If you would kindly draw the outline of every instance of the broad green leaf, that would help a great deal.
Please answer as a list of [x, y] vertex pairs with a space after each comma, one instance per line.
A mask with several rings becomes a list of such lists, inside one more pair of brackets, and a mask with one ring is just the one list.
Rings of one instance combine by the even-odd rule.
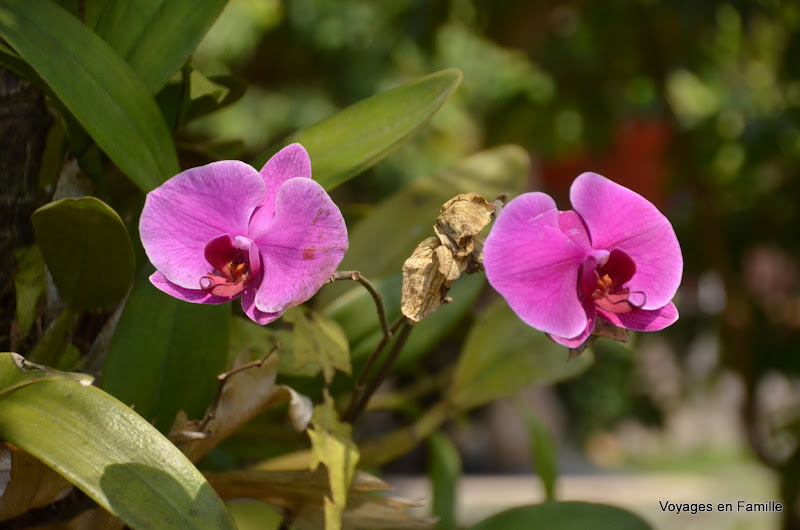
[[150, 190], [178, 172], [178, 162], [170, 132], [146, 85], [109, 45], [66, 11], [48, 0], [5, 0], [0, 6], [0, 36], [30, 65], [117, 166], [144, 191]]
[[301, 370], [314, 366], [320, 367], [327, 382], [331, 383], [337, 369], [349, 375], [351, 371], [349, 344], [346, 336], [338, 323], [315, 312], [310, 311], [302, 307], [295, 307], [287, 311], [282, 317], [283, 321], [293, 324], [292, 338], [293, 354], [295, 361], [294, 369]]
[[140, 276], [126, 304], [109, 347], [101, 387], [122, 401], [135, 407], [137, 412], [163, 432], [169, 430], [179, 410], [183, 410], [191, 418], [200, 418], [212, 401], [217, 387], [216, 375], [225, 370], [229, 336], [230, 304], [212, 305], [192, 304], [168, 296], [151, 285], [146, 276]]
[[[298, 132], [286, 139], [280, 147], [296, 142], [301, 143], [309, 153], [314, 179], [329, 190], [376, 164], [425, 126], [458, 86], [463, 75], [458, 69], [446, 69], [355, 103], [319, 123]], [[254, 161], [253, 165], [260, 168], [276, 150], [263, 154]]]
[[472, 527], [471, 530], [499, 530], [537, 528], [552, 530], [582, 530], [595, 528], [600, 529], [629, 530], [651, 530], [651, 526], [637, 515], [619, 508], [606, 505], [581, 502], [550, 502], [542, 504], [516, 507], [492, 516]]
[[528, 431], [528, 441], [530, 448], [531, 463], [542, 482], [547, 501], [555, 501], [555, 487], [558, 474], [557, 455], [557, 448], [555, 440], [548, 428], [536, 414], [525, 403], [520, 403], [521, 412]]
[[433, 433], [428, 442], [428, 474], [431, 482], [432, 492], [432, 515], [438, 517], [436, 528], [442, 530], [454, 530], [457, 526], [456, 521], [457, 509], [458, 487], [462, 472], [461, 459], [457, 447], [448, 437], [440, 433]]
[[32, 220], [37, 243], [61, 295], [76, 310], [86, 310], [117, 302], [125, 295], [133, 280], [134, 264], [133, 246], [124, 223], [113, 209], [93, 196], [79, 199], [62, 199], [43, 206], [34, 212]]
[[331, 496], [324, 497], [325, 530], [338, 530], [341, 526], [341, 517], [347, 505], [347, 497], [359, 457], [358, 448], [352, 439], [352, 428], [350, 424], [340, 421], [332, 398], [325, 392], [325, 402], [315, 407], [311, 422], [313, 427], [307, 431], [311, 440], [312, 452], [311, 471], [315, 471], [321, 462], [328, 469], [328, 477]]
[[0, 391], [16, 387], [15, 391], [5, 392], [0, 402], [0, 437], [35, 456], [82, 490], [104, 508], [115, 514], [133, 528], [153, 528], [171, 526], [179, 528], [234, 529], [234, 523], [221, 500], [199, 472], [184, 455], [152, 426], [127, 406], [95, 387], [72, 380], [87, 376], [39, 369], [27, 363], [22, 367], [17, 355], [5, 353], [0, 356]]
[[109, 43], [140, 77], [151, 93], [158, 91], [191, 54], [227, 4], [227, 0], [144, 0], [133, 2], [129, 0], [109, 0], [95, 25], [95, 32]]
[[45, 286], [45, 270], [44, 261], [38, 247], [34, 245], [17, 250], [15, 254], [17, 265], [17, 271], [14, 277], [14, 287], [16, 295], [16, 316], [17, 330], [21, 338], [26, 337], [33, 325], [36, 314], [36, 306]]
[[470, 409], [500, 398], [508, 397], [529, 386], [554, 383], [576, 376], [589, 367], [594, 357], [585, 352], [579, 357], [568, 362], [568, 349], [549, 340], [544, 334], [522, 322], [502, 299], [497, 299], [476, 321], [466, 339], [463, 350], [459, 359], [450, 392], [450, 402], [462, 409]]

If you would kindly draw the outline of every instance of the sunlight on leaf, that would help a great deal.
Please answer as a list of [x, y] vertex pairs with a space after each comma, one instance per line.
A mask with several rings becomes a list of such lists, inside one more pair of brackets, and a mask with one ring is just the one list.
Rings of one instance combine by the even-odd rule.
[[358, 449], [352, 438], [352, 428], [350, 424], [340, 421], [333, 400], [326, 392], [324, 403], [315, 407], [311, 422], [313, 427], [308, 430], [312, 446], [312, 460], [310, 466], [311, 471], [316, 470], [321, 462], [327, 468], [330, 488], [331, 497], [325, 496], [324, 501], [325, 525], [326, 530], [336, 530], [341, 528], [341, 518], [347, 503], [347, 495], [359, 457]]
[[[223, 499], [254, 499], [262, 501], [290, 514], [294, 525], [301, 530], [319, 530], [324, 527], [325, 517], [323, 504], [329, 491], [328, 475], [319, 469], [314, 472], [308, 470], [270, 471], [251, 469], [218, 473], [207, 473], [206, 478]], [[432, 527], [433, 520], [428, 517], [419, 517], [410, 512], [420, 504], [405, 500], [382, 496], [380, 492], [390, 490], [391, 486], [376, 477], [361, 471], [356, 471], [349, 487], [346, 509], [342, 515], [342, 529], [428, 529]]]
[[130, 526], [136, 528], [157, 528], [169, 521], [178, 527], [187, 528], [210, 527], [222, 529], [233, 528], [233, 522], [222, 502], [203, 477], [185, 456], [152, 426], [127, 406], [96, 387], [71, 380], [85, 375], [51, 371], [20, 362], [21, 357], [6, 353], [0, 356], [0, 389], [4, 394], [0, 402], [0, 437], [39, 459], [83, 491], [105, 509], [117, 515]]

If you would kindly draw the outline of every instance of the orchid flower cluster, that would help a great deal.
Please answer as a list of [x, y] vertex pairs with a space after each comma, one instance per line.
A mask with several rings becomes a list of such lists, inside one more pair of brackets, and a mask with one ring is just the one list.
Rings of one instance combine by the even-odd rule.
[[[244, 162], [222, 161], [182, 172], [148, 194], [140, 222], [140, 233], [146, 254], [157, 270], [149, 280], [165, 293], [190, 303], [219, 304], [241, 297], [243, 312], [258, 324], [266, 324], [280, 317], [284, 311], [311, 298], [332, 276], [348, 248], [347, 230], [340, 210], [318, 183], [312, 180], [309, 156], [301, 145], [293, 144], [280, 151], [258, 172]], [[559, 211], [551, 197], [539, 192], [522, 194], [503, 208], [484, 244], [484, 264], [488, 280], [523, 321], [571, 349], [579, 346], [590, 337], [599, 318], [617, 327], [640, 331], [660, 330], [677, 321], [678, 311], [672, 302], [682, 278], [682, 253], [675, 233], [667, 218], [642, 196], [595, 173], [584, 173], [575, 180], [569, 194], [574, 210]]]

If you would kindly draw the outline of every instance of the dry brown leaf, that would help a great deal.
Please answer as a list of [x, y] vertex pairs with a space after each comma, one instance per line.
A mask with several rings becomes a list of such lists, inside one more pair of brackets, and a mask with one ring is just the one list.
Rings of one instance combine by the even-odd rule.
[[569, 353], [568, 360], [578, 357], [600, 337], [607, 338], [623, 343], [627, 343], [629, 339], [629, 333], [627, 329], [619, 327], [601, 318], [596, 318], [594, 329], [589, 337], [580, 345], [575, 348], [570, 348]]
[[43, 507], [59, 500], [68, 494], [72, 486], [67, 480], [40, 461], [26, 452], [7, 444], [0, 443], [0, 486], [3, 490], [0, 499], [0, 522], [20, 515], [32, 509]]
[[[308, 470], [286, 471], [266, 471], [253, 469], [218, 473], [207, 473], [206, 478], [222, 499], [251, 498], [268, 503], [290, 514], [293, 524], [302, 529], [319, 529], [324, 527], [324, 498], [330, 494], [327, 473], [322, 467], [313, 472]], [[418, 529], [431, 528], [435, 520], [428, 517], [416, 517], [409, 511], [419, 505], [409, 501], [374, 495], [374, 491], [389, 490], [390, 486], [378, 478], [361, 471], [356, 471], [349, 490], [347, 506], [342, 517], [342, 528], [349, 529], [365, 528], [382, 529]]]
[[434, 230], [442, 244], [458, 258], [465, 258], [474, 251], [474, 238], [491, 222], [491, 218], [495, 208], [479, 194], [473, 192], [458, 195], [443, 205]]
[[404, 264], [401, 306], [401, 310], [406, 317], [416, 322], [423, 320], [442, 304], [451, 286], [465, 271], [469, 274], [483, 270], [483, 238], [478, 235], [489, 223], [495, 210], [495, 206], [476, 193], [459, 194], [443, 205], [434, 229], [438, 238], [430, 237], [421, 242]]
[[440, 304], [449, 287], [446, 276], [439, 269], [439, 263], [436, 251], [442, 244], [434, 237], [430, 237], [421, 242], [403, 265], [403, 278], [401, 304], [401, 309], [404, 315], [414, 321], [419, 322], [433, 312]]
[[[289, 418], [294, 428], [299, 432], [305, 429], [311, 417], [313, 406], [310, 399], [299, 394], [287, 386], [275, 384], [279, 361], [277, 355], [271, 355], [259, 366], [253, 366], [231, 375], [224, 381], [221, 394], [214, 408], [210, 410], [202, 421], [195, 420], [189, 421], [185, 413], [180, 411], [171, 429], [169, 438], [194, 463], [204, 456], [214, 447], [254, 417], [278, 403], [289, 401]], [[242, 366], [251, 362], [249, 354], [245, 352], [237, 358], [233, 368]]]

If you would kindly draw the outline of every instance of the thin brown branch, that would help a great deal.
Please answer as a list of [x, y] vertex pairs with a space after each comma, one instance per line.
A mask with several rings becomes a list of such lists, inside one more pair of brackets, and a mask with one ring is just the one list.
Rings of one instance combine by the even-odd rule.
[[382, 330], [386, 341], [390, 340], [392, 336], [392, 332], [389, 327], [387, 318], [381, 295], [369, 281], [358, 271], [338, 271], [331, 275], [328, 283], [339, 280], [353, 280], [358, 282], [367, 289], [372, 296], [375, 302]]
[[200, 432], [204, 431], [210, 421], [214, 419], [220, 402], [225, 385], [228, 379], [235, 374], [253, 368], [259, 368], [268, 360], [270, 356], [280, 348], [280, 343], [276, 343], [270, 351], [265, 354], [262, 358], [236, 367], [226, 372], [220, 374], [216, 377], [220, 381], [213, 402], [200, 427]]
[[406, 318], [401, 321], [402, 328], [399, 333], [398, 337], [387, 357], [380, 368], [378, 373], [369, 384], [365, 392], [356, 400], [357, 396], [355, 396], [350, 408], [345, 415], [344, 420], [353, 423], [366, 407], [371, 397], [386, 377], [391, 369], [399, 354], [407, 341], [414, 324], [412, 320]]
[[388, 335], [386, 333], [370, 356], [359, 377], [355, 384], [353, 396], [350, 404], [344, 416], [345, 420], [352, 416], [364, 390], [370, 373], [377, 360], [393, 335], [406, 319], [401, 315], [393, 324]]

